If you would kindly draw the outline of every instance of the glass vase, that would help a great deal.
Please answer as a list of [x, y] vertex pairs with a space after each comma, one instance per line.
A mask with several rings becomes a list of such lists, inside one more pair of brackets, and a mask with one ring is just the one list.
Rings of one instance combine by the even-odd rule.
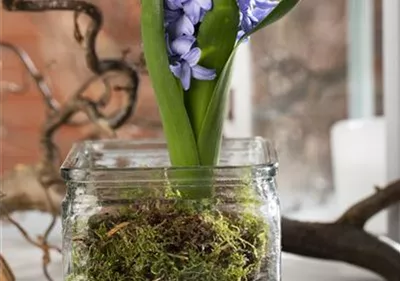
[[111, 140], [82, 142], [74, 145], [61, 168], [62, 175], [68, 187], [67, 193], [62, 205], [64, 281], [95, 281], [156, 280], [171, 281], [175, 280], [220, 281], [246, 280], [251, 281], [280, 281], [281, 238], [279, 201], [276, 190], [275, 178], [277, 171], [277, 162], [274, 150], [268, 142], [260, 138], [249, 139], [228, 139], [223, 142], [219, 165], [212, 167], [171, 167], [165, 142], [156, 140], [136, 141]]

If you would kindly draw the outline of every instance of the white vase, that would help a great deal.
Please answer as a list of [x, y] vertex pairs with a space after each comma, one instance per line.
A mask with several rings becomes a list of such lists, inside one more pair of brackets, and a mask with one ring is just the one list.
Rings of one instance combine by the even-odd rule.
[[[376, 186], [384, 186], [386, 183], [386, 139], [384, 118], [380, 117], [340, 121], [333, 126], [331, 132], [332, 162], [335, 191], [337, 197], [338, 207], [342, 213], [348, 208], [359, 201], [373, 194]], [[366, 226], [367, 230], [381, 234], [387, 234], [387, 212], [382, 212], [369, 221]]]

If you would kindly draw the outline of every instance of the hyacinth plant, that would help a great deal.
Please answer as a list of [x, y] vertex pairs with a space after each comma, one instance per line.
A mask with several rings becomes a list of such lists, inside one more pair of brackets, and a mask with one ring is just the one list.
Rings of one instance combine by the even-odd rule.
[[[142, 36], [146, 61], [159, 106], [170, 157], [173, 166], [213, 166], [217, 164], [222, 137], [222, 130], [227, 97], [234, 58], [239, 45], [247, 41], [250, 35], [278, 20], [292, 9], [301, 0], [142, 0]], [[203, 196], [211, 191], [206, 189], [199, 191]]]
[[[64, 216], [65, 241], [68, 248], [66, 281], [124, 281], [128, 280], [139, 281], [155, 280], [172, 281], [230, 281], [279, 280], [279, 214], [275, 195], [265, 196], [274, 183], [272, 174], [264, 174], [248, 180], [247, 167], [238, 174], [244, 179], [230, 178], [232, 170], [225, 171], [224, 175], [211, 174], [218, 162], [225, 106], [234, 57], [239, 45], [247, 40], [251, 34], [279, 19], [296, 5], [299, 0], [142, 0], [142, 34], [147, 65], [158, 102], [168, 146], [169, 157], [173, 166], [186, 168], [162, 170], [162, 181], [159, 177], [160, 170], [155, 168], [149, 177], [147, 169], [121, 175], [122, 179], [116, 179], [115, 170], [109, 172], [111, 181], [104, 173], [96, 184], [83, 183], [80, 178], [75, 182], [69, 179], [69, 190], [71, 194], [92, 190], [97, 197], [94, 210], [85, 197], [71, 195]], [[266, 205], [268, 200], [268, 214], [260, 212]], [[72, 154], [73, 163], [83, 163], [87, 157], [78, 162]], [[265, 189], [262, 194], [255, 190]], [[159, 161], [159, 156], [153, 156]]]

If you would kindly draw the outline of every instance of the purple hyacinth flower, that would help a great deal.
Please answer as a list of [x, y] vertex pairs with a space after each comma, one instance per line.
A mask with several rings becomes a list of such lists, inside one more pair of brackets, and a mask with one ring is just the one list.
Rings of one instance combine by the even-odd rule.
[[269, 14], [279, 3], [279, 1], [265, 0], [236, 0], [240, 11], [240, 29], [238, 34], [238, 38], [240, 38], [245, 34], [249, 32], [255, 28], [260, 22], [266, 18]]
[[215, 70], [208, 69], [204, 67], [198, 65], [201, 55], [201, 50], [197, 47], [192, 49], [187, 53], [181, 56], [181, 59], [170, 66], [172, 72], [181, 82], [184, 90], [187, 91], [190, 87], [192, 77], [199, 80], [214, 80], [216, 76]]
[[212, 0], [184, 0], [183, 3], [183, 9], [185, 13], [189, 18], [192, 22], [195, 25], [201, 21], [205, 14], [205, 12], [210, 11], [212, 8]]
[[189, 18], [184, 14], [177, 20], [178, 21], [169, 24], [167, 28], [167, 32], [170, 34], [171, 38], [177, 38], [183, 35], [193, 35], [195, 31], [194, 25], [193, 24]]
[[272, 10], [273, 9], [267, 9], [255, 8], [252, 14], [252, 21], [257, 24], [267, 17], [268, 15]]
[[182, 17], [183, 13], [181, 10], [171, 10], [167, 8], [164, 11], [164, 18], [165, 26], [167, 27], [171, 24], [175, 23], [176, 22]]
[[276, 1], [260, 0], [256, 0], [256, 4], [255, 5], [252, 13], [254, 18], [257, 20], [257, 23], [265, 19], [276, 7], [276, 6], [280, 3]]
[[204, 18], [208, 11], [202, 9], [201, 12], [200, 18], [200, 22], [202, 22]]
[[251, 4], [251, 0], [237, 0], [237, 3], [241, 13], [244, 13], [245, 12], [250, 8]]
[[254, 25], [254, 18], [252, 18], [252, 14], [251, 14], [250, 10], [248, 10], [243, 14], [242, 15], [241, 22], [240, 24], [241, 28], [245, 33], [249, 32], [253, 29]]
[[176, 10], [181, 9], [183, 8], [182, 4], [183, 0], [165, 0], [166, 6], [171, 10]]
[[182, 56], [188, 53], [191, 49], [196, 40], [197, 39], [193, 36], [189, 36], [185, 35], [176, 39], [172, 42], [170, 47], [172, 52], [172, 54]]
[[200, 80], [212, 80], [216, 78], [216, 71], [202, 66], [198, 65], [201, 55], [201, 49], [195, 46], [196, 42], [195, 25], [202, 21], [207, 11], [212, 10], [212, 0], [164, 0], [164, 25], [166, 29], [165, 37], [171, 72], [181, 81], [182, 86], [185, 91], [189, 90], [192, 78]]
[[255, 0], [255, 7], [257, 7], [261, 9], [274, 9], [279, 3], [279, 1], [262, 0]]
[[164, 17], [164, 25], [167, 29], [167, 33], [169, 33], [172, 38], [176, 38], [182, 35], [193, 35], [195, 30], [193, 24], [189, 18], [184, 12], [182, 2], [184, 0], [165, 0]]

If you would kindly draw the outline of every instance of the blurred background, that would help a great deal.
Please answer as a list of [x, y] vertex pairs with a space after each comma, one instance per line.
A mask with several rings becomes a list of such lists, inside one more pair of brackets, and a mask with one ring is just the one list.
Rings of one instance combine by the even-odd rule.
[[[279, 186], [284, 215], [301, 218], [332, 219], [347, 207], [374, 191], [374, 186], [381, 186], [400, 176], [400, 154], [395, 154], [399, 161], [389, 162], [387, 150], [397, 152], [396, 148], [387, 146], [400, 140], [398, 132], [400, 126], [384, 118], [384, 96], [400, 96], [395, 79], [386, 82], [394, 93], [384, 95], [385, 84], [384, 75], [384, 31], [394, 40], [392, 46], [399, 46], [399, 35], [392, 37], [389, 32], [400, 34], [400, 24], [394, 25], [391, 17], [384, 28], [384, 0], [303, 0], [296, 9], [283, 19], [253, 36], [248, 44], [241, 47], [236, 61], [225, 131], [226, 137], [246, 137], [258, 135], [273, 141], [278, 152], [280, 164]], [[1, 31], [0, 41], [23, 49], [33, 61], [56, 98], [61, 103], [69, 98], [92, 75], [85, 65], [83, 48], [73, 38], [73, 15], [69, 12], [25, 13], [0, 10]], [[0, 135], [1, 147], [1, 176], [10, 171], [19, 164], [33, 164], [39, 159], [39, 133], [46, 114], [43, 100], [35, 84], [14, 52], [0, 46], [1, 95]], [[91, 0], [103, 11], [104, 23], [97, 41], [97, 49], [100, 57], [124, 58], [130, 63], [141, 66], [140, 15], [140, 0]], [[148, 76], [142, 71], [137, 108], [127, 124], [116, 132], [119, 138], [137, 138], [162, 137], [162, 128], [157, 107]], [[95, 129], [90, 125], [64, 128], [56, 137], [63, 158], [73, 143], [81, 139], [98, 137]], [[392, 210], [391, 215], [383, 214], [368, 226], [373, 231], [386, 234], [392, 226], [393, 235], [398, 235], [398, 210]], [[388, 49], [388, 62], [399, 71], [399, 50]], [[123, 101], [116, 94], [105, 110], [110, 112], [121, 105]], [[395, 6], [385, 8], [400, 15], [398, 0], [386, 0]], [[96, 96], [103, 86], [94, 84], [86, 94]], [[400, 105], [400, 98], [391, 97], [389, 103]], [[388, 134], [386, 126], [392, 126], [395, 135]], [[82, 16], [80, 22], [84, 27], [89, 22]], [[388, 223], [389, 215], [397, 228]]]
[[[349, 64], [361, 63], [360, 59], [371, 59], [371, 66], [364, 63], [373, 76], [367, 84], [372, 86], [364, 96], [372, 95], [373, 101], [370, 116], [382, 114], [382, 0], [353, 1], [360, 3], [358, 9], [369, 3], [371, 14], [360, 19], [362, 12], [350, 17], [348, 0], [305, 0], [283, 20], [253, 36], [251, 43], [244, 46], [237, 58], [237, 66], [231, 94], [230, 108], [226, 128], [226, 135], [232, 137], [243, 137], [259, 135], [274, 141], [279, 154], [281, 169], [279, 184], [283, 192], [285, 209], [297, 209], [304, 203], [311, 204], [324, 202], [334, 188], [331, 145], [331, 128], [338, 121], [350, 117]], [[0, 40], [22, 49], [29, 55], [60, 102], [67, 100], [91, 75], [85, 64], [83, 48], [74, 40], [72, 14], [67, 12], [26, 13], [1, 11], [2, 31]], [[2, 47], [1, 66], [2, 70], [1, 87], [1, 127], [2, 162], [0, 173], [10, 170], [18, 164], [34, 163], [39, 157], [38, 143], [39, 129], [44, 120], [45, 106], [35, 84], [14, 52]], [[99, 6], [104, 15], [104, 26], [100, 32], [97, 47], [100, 57], [125, 57], [129, 63], [139, 63], [141, 54], [140, 31], [140, 4], [138, 0], [121, 1], [97, 0], [92, 2]], [[122, 138], [162, 137], [162, 129], [156, 104], [148, 76], [142, 74], [137, 108], [131, 119], [117, 134]], [[93, 136], [93, 129], [89, 125], [76, 128], [65, 128], [56, 138], [64, 156], [74, 141]], [[353, 37], [354, 41], [361, 40], [356, 47], [369, 48], [365, 45], [366, 39], [372, 52], [361, 57], [350, 57], [349, 29], [350, 21], [357, 22], [370, 20], [370, 25], [364, 25]], [[116, 95], [108, 109], [118, 108], [122, 102]], [[88, 92], [94, 95], [101, 90], [101, 86], [94, 85]], [[370, 33], [365, 40], [359, 33]], [[85, 25], [85, 17], [80, 21]]]

